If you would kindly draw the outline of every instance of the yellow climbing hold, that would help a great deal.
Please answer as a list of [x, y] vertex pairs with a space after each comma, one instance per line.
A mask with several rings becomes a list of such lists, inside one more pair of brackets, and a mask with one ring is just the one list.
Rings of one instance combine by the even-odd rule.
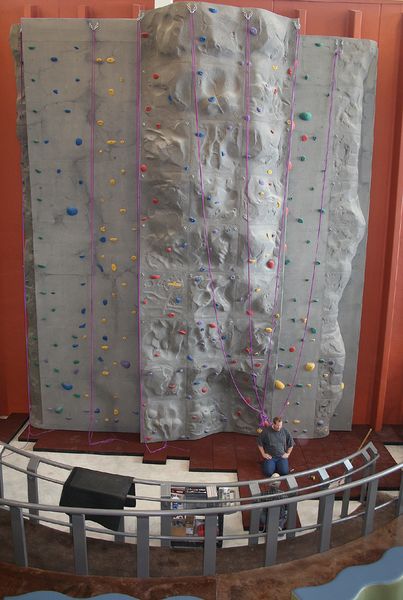
[[310, 372], [314, 370], [316, 365], [315, 364], [314, 362], [307, 362], [304, 367], [305, 370]]
[[272, 333], [273, 329], [270, 327], [266, 327], [265, 330], [265, 332], [270, 333]]
[[298, 419], [294, 419], [293, 422], [295, 424], [300, 424], [301, 421]]
[[106, 232], [107, 229], [105, 225], [101, 225], [103, 226], [100, 226], [100, 232]]
[[112, 365], [113, 363], [113, 366], [117, 366], [118, 364], [118, 362], [117, 361], [113, 361]]
[[123, 145], [124, 143], [125, 145], [126, 140], [125, 139], [121, 139], [120, 138], [119, 143]]
[[311, 388], [312, 386], [313, 385], [309, 383], [305, 385], [307, 386], [305, 387]]
[[178, 288], [182, 287], [182, 283], [175, 281], [171, 282], [168, 282], [168, 286], [169, 286], [173, 287]]
[[131, 261], [135, 262], [137, 260], [137, 256], [134, 255], [133, 254], [130, 258]]
[[115, 408], [113, 411], [113, 414], [116, 416], [118, 416], [120, 413], [119, 409]]
[[111, 237], [108, 239], [112, 242], [116, 242], [118, 241], [118, 237]]
[[96, 60], [97, 63], [103, 63], [103, 58], [99, 57], [97, 57]]
[[114, 263], [112, 263], [111, 266], [111, 270], [114, 272], [118, 271], [117, 270], [117, 265]]
[[87, 335], [83, 335], [81, 339], [84, 340], [88, 339], [87, 338]]
[[97, 120], [96, 122], [98, 126], [102, 126], [104, 125], [104, 121], [101, 119]]
[[107, 323], [107, 319], [106, 318], [102, 318], [101, 321], [102, 324], [106, 324]]
[[101, 373], [102, 376], [109, 376], [110, 372], [107, 370], [103, 370]]
[[276, 204], [278, 209], [279, 207], [280, 209], [281, 204], [280, 200], [279, 202], [278, 200]]
[[109, 184], [112, 186], [115, 186], [117, 182], [118, 181], [114, 178], [110, 178], [109, 180]]
[[109, 145], [114, 145], [118, 142], [114, 139], [110, 139], [105, 142]]
[[136, 309], [133, 309], [131, 312], [131, 314], [136, 315], [137, 313]]
[[262, 431], [262, 428], [259, 427], [259, 429], [258, 427], [256, 431], [259, 435]]
[[102, 344], [101, 349], [106, 351], [107, 349], [108, 351], [109, 347], [108, 345], [103, 345]]
[[267, 174], [271, 175], [273, 173], [272, 169], [269, 169], [265, 172], [267, 172]]
[[344, 382], [343, 381], [340, 385], [340, 389], [343, 390], [344, 390], [345, 386]]
[[106, 62], [111, 64], [116, 62], [116, 59], [113, 57], [108, 57], [107, 59], [106, 57]]
[[122, 340], [126, 341], [127, 340], [127, 336], [122, 336]]
[[126, 208], [120, 208], [120, 210], [119, 211], [121, 215], [122, 215], [126, 214], [127, 210]]
[[261, 291], [261, 288], [255, 288], [255, 292], [257, 292], [257, 293]]
[[108, 90], [108, 94], [111, 96], [114, 96], [115, 95], [115, 91], [114, 88], [109, 88]]
[[124, 168], [120, 169], [120, 173], [122, 174], [126, 174], [126, 169], [122, 169]]
[[280, 318], [280, 313], [276, 313], [275, 316], [275, 318], [278, 318], [276, 319]]
[[283, 390], [285, 388], [285, 384], [281, 381], [279, 380], [275, 380], [274, 384], [276, 389]]
[[121, 282], [121, 286], [123, 287], [127, 287], [128, 283], [127, 285], [127, 282]]

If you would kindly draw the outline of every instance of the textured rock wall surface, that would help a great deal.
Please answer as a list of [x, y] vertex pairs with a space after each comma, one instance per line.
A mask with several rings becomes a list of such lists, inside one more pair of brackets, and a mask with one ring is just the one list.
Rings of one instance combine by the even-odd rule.
[[[136, 80], [137, 24], [129, 20], [100, 20], [93, 49], [88, 24], [80, 20], [25, 20], [23, 28], [27, 124], [31, 194], [27, 193], [27, 205], [32, 204], [34, 266], [27, 252], [28, 272], [35, 283], [28, 307], [38, 320], [37, 332], [31, 327], [31, 370], [33, 385], [34, 424], [59, 428], [129, 431], [140, 430], [145, 441], [198, 437], [219, 431], [254, 433], [261, 417], [282, 413], [297, 436], [326, 436], [330, 420], [341, 399], [345, 351], [338, 324], [339, 303], [351, 274], [352, 261], [365, 230], [370, 171], [371, 137], [362, 142], [362, 128], [372, 130], [376, 49], [370, 41], [345, 40], [341, 57], [337, 61], [334, 94], [331, 87], [335, 39], [303, 37], [296, 77], [292, 169], [287, 170], [297, 33], [295, 22], [260, 9], [246, 14], [239, 8], [199, 4], [192, 17], [185, 3], [147, 12], [141, 22], [141, 82]], [[91, 51], [95, 49], [94, 217], [91, 222]], [[350, 388], [341, 405], [351, 412], [358, 336], [357, 327], [347, 342], [353, 357], [350, 366]], [[354, 298], [347, 311], [358, 325], [363, 277], [353, 278]], [[141, 131], [136, 132], [136, 93], [141, 85]], [[141, 143], [141, 175], [138, 183], [136, 163], [137, 133]], [[141, 216], [135, 214], [138, 184], [141, 191]], [[332, 106], [330, 144], [327, 140], [330, 102]], [[353, 265], [360, 276], [363, 271], [363, 258]], [[140, 234], [140, 253], [137, 257], [137, 230]], [[139, 334], [142, 355], [136, 354]], [[370, 160], [362, 161], [362, 146]], [[35, 365], [34, 345], [40, 354]], [[310, 112], [310, 121], [298, 116]]]

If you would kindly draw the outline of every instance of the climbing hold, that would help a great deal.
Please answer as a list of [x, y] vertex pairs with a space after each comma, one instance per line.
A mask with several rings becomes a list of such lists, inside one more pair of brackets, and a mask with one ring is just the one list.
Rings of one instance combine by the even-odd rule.
[[111, 186], [115, 186], [117, 182], [115, 178], [111, 178], [109, 179], [109, 183]]
[[306, 142], [308, 140], [308, 136], [305, 134], [303, 134], [300, 139], [301, 139], [302, 142]]
[[160, 75], [157, 73], [153, 73], [152, 76], [152, 78], [156, 80], [160, 78]]
[[64, 408], [61, 406], [57, 406], [59, 407], [55, 408], [55, 413], [60, 414], [63, 412]]
[[301, 156], [300, 156], [299, 160], [302, 162], [306, 161], [306, 157], [303, 155]]
[[131, 364], [128, 360], [122, 360], [121, 359], [120, 364], [123, 368], [128, 369], [130, 368]]
[[299, 217], [301, 218], [297, 218], [297, 222], [303, 224], [301, 223], [305, 223], [304, 222], [303, 218]]
[[270, 259], [266, 264], [267, 267], [271, 269], [273, 269], [275, 265], [274, 260]]
[[112, 263], [111, 266], [111, 270], [114, 272], [118, 271], [117, 270], [117, 265], [114, 263]]
[[183, 329], [181, 329], [177, 332], [181, 335], [187, 335], [187, 331]]
[[155, 274], [151, 275], [150, 274], [150, 279], [155, 280], [161, 279], [159, 278], [162, 276]]
[[285, 384], [281, 381], [279, 380], [275, 380], [274, 382], [275, 388], [279, 390], [283, 390], [285, 388]]
[[305, 121], [309, 121], [312, 120], [312, 113], [308, 112], [301, 112], [299, 115], [300, 119]]
[[116, 61], [114, 57], [108, 57], [107, 59], [106, 57], [106, 62], [110, 64], [115, 63]]
[[317, 329], [315, 327], [311, 327], [310, 330], [311, 333], [315, 334], [317, 333]]
[[71, 384], [65, 383], [61, 383], [61, 386], [63, 389], [68, 391], [73, 389], [73, 385]]
[[250, 27], [249, 30], [250, 34], [254, 36], [256, 36], [258, 33], [257, 29], [254, 27]]
[[103, 345], [102, 344], [101, 349], [105, 351], [109, 349], [109, 346], [107, 345]]
[[289, 352], [295, 352], [296, 349], [295, 346], [291, 346], [289, 349]]
[[217, 327], [216, 323], [209, 323], [209, 328], [215, 329]]
[[149, 36], [150, 35], [149, 32], [141, 32], [141, 38], [147, 39]]
[[294, 419], [293, 422], [295, 424], [299, 424], [301, 421], [298, 419]]
[[82, 138], [76, 138], [75, 143], [77, 146], [81, 146], [83, 143], [83, 142]]
[[205, 36], [201, 36], [200, 35], [199, 40], [201, 43], [205, 43], [206, 42], [206, 38]]
[[69, 207], [66, 209], [66, 213], [70, 216], [74, 216], [78, 214], [78, 209], [73, 207]]
[[102, 376], [109, 376], [110, 372], [107, 370], [103, 370], [101, 373]]
[[265, 330], [265, 332], [270, 333], [274, 332], [272, 331], [274, 330], [270, 327], [266, 327]]
[[140, 167], [140, 171], [143, 173], [147, 172], [148, 168], [147, 165], [143, 164], [141, 164]]
[[146, 105], [144, 109], [146, 113], [150, 113], [152, 110], [152, 106], [148, 105]]
[[167, 315], [169, 318], [173, 318], [175, 317], [175, 313], [171, 312], [167, 313]]
[[340, 389], [343, 390], [344, 390], [345, 386], [344, 382], [343, 381], [340, 385]]
[[218, 13], [218, 9], [214, 7], [210, 7], [209, 10], [209, 12], [214, 13]]
[[253, 314], [254, 314], [252, 310], [246, 310], [246, 314], [249, 316], [253, 316]]
[[108, 90], [108, 94], [111, 96], [114, 96], [115, 95], [115, 91], [114, 88], [109, 88]]
[[314, 362], [308, 362], [304, 365], [304, 369], [309, 372], [310, 372], [314, 370], [316, 365], [315, 364]]

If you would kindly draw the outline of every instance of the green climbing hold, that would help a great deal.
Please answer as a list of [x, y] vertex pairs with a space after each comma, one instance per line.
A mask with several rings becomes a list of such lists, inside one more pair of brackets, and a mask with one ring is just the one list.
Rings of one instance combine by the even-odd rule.
[[73, 364], [78, 364], [81, 362], [79, 360], [75, 360], [74, 359]]
[[73, 397], [78, 398], [82, 397], [81, 396], [80, 394], [73, 394]]
[[303, 384], [296, 384], [296, 387], [301, 388], [303, 387]]
[[311, 327], [310, 329], [311, 333], [315, 334], [317, 333], [317, 329], [315, 327]]
[[310, 244], [311, 242], [312, 241], [308, 239], [307, 241], [306, 239], [306, 244]]
[[52, 370], [56, 373], [60, 373], [60, 369], [56, 368], [55, 368]]
[[318, 42], [316, 42], [315, 45], [317, 47], [322, 47], [322, 43]]
[[297, 218], [297, 222], [303, 224], [301, 223], [305, 223], [304, 222], [303, 218], [299, 217], [301, 218]]
[[55, 411], [57, 414], [61, 414], [63, 412], [64, 408], [65, 407], [60, 406], [56, 408], [55, 407]]
[[306, 157], [303, 155], [302, 155], [299, 160], [302, 162], [306, 161]]
[[290, 259], [285, 259], [285, 265], [287, 265], [292, 261]]
[[300, 119], [305, 121], [309, 121], [312, 120], [312, 113], [308, 112], [301, 112], [299, 115]]
[[38, 264], [37, 266], [38, 268], [42, 268], [42, 269], [46, 268], [46, 266], [41, 264]]
[[320, 265], [321, 264], [319, 260], [316, 260], [314, 264], [316, 265]]
[[307, 76], [306, 74], [304, 77], [305, 80], [308, 80], [309, 78], [308, 74]]

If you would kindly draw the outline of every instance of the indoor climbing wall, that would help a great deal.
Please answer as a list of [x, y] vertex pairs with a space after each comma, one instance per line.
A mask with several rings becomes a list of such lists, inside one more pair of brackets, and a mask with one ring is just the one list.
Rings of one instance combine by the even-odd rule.
[[25, 169], [27, 307], [30, 318], [29, 340], [33, 422], [40, 427], [140, 432], [144, 441], [199, 437], [220, 431], [256, 432], [257, 425], [280, 413], [297, 436], [326, 436], [335, 413], [340, 427], [349, 426], [353, 400], [365, 250], [365, 224], [369, 197], [376, 48], [372, 42], [301, 37], [295, 21], [261, 10], [202, 4], [176, 4], [146, 13], [142, 20], [23, 20], [23, 43], [25, 101], [19, 107], [27, 147]]

